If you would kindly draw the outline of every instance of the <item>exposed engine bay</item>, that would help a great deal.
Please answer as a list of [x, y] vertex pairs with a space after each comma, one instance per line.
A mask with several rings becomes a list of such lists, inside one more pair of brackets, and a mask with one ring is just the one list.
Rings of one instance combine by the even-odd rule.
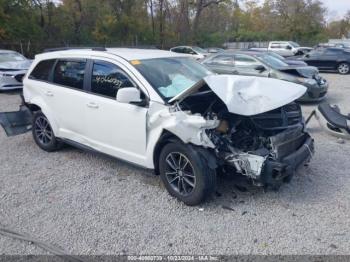
[[191, 111], [192, 114], [199, 114], [208, 120], [219, 120], [219, 125], [214, 129], [206, 129], [205, 132], [215, 146], [214, 150], [220, 166], [225, 172], [241, 174], [251, 179], [256, 185], [277, 187], [292, 177], [296, 168], [301, 162], [305, 162], [305, 157], [309, 160], [313, 152], [313, 141], [309, 135], [304, 131], [304, 122], [300, 105], [293, 102], [277, 109], [264, 113], [252, 116], [245, 116], [234, 114], [229, 112], [225, 104], [209, 89], [205, 87], [198, 92], [189, 96], [179, 104], [180, 109], [184, 111]]

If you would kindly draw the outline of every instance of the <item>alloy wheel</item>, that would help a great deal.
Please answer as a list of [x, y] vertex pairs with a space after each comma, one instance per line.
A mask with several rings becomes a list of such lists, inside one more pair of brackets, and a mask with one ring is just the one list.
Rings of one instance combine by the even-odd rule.
[[340, 64], [338, 68], [339, 73], [344, 74], [345, 74], [349, 73], [350, 69], [349, 65], [344, 63], [342, 64]]
[[41, 144], [46, 145], [50, 144], [52, 142], [53, 138], [53, 132], [50, 125], [48, 121], [45, 117], [40, 116], [40, 117], [37, 118], [35, 122], [35, 133], [37, 138]]
[[173, 189], [181, 195], [186, 196], [192, 193], [195, 188], [196, 184], [196, 178], [194, 172], [193, 166], [189, 160], [184, 154], [177, 152], [173, 152], [168, 154], [166, 158], [166, 166], [165, 175], [168, 182]]

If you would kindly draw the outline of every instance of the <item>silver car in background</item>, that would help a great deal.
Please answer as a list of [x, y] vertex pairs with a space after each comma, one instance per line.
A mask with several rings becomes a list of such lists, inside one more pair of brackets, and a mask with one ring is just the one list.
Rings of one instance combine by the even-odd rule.
[[21, 54], [17, 52], [9, 50], [0, 50], [0, 91], [19, 89], [23, 87], [22, 80], [32, 62], [32, 61], [28, 59]]

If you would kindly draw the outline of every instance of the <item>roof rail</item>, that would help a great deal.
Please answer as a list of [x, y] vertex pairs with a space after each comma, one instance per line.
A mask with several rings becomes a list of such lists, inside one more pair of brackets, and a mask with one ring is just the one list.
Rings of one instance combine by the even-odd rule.
[[45, 53], [50, 52], [60, 51], [73, 50], [84, 50], [101, 51], [107, 51], [105, 47], [62, 47], [58, 48], [54, 48], [44, 49], [44, 51]]

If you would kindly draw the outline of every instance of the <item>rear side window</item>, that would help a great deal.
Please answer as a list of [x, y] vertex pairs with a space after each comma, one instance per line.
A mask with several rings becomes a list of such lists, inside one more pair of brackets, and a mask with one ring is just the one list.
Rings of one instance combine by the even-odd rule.
[[229, 55], [219, 55], [215, 57], [211, 60], [211, 64], [216, 65], [232, 65], [234, 64], [233, 60], [234, 62], [233, 56]]
[[56, 65], [54, 72], [53, 82], [57, 84], [61, 85], [78, 89], [84, 89], [84, 80], [86, 61], [80, 60], [59, 60]]
[[272, 43], [271, 46], [271, 48], [281, 48], [281, 45], [276, 43]]
[[49, 79], [49, 77], [52, 70], [53, 64], [54, 66], [55, 60], [53, 59], [49, 60], [40, 61], [31, 73], [29, 77], [30, 79], [48, 81]]
[[177, 48], [172, 49], [173, 52], [180, 53], [184, 53], [184, 48], [179, 47]]
[[135, 87], [135, 85], [125, 73], [116, 65], [111, 63], [100, 61], [95, 61], [93, 65], [92, 79], [91, 84], [91, 92], [97, 94], [113, 98], [115, 99], [118, 91], [120, 88], [129, 87]]
[[245, 66], [245, 67], [249, 66], [258, 65], [259, 63], [254, 59], [248, 56], [244, 55], [236, 55], [235, 58], [235, 65], [238, 66]]
[[331, 49], [327, 49], [325, 53], [327, 55], [337, 55], [341, 53], [342, 51], [341, 50]]
[[189, 48], [184, 48], [183, 51], [183, 53], [188, 54], [196, 54], [196, 53], [193, 49]]

